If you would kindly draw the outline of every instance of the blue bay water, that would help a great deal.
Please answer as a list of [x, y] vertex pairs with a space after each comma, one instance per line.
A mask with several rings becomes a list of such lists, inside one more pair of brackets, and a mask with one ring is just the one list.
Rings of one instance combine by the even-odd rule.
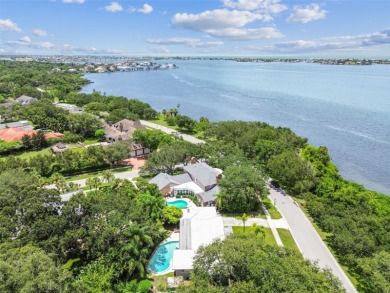
[[180, 112], [197, 119], [204, 115], [213, 121], [230, 120], [263, 121], [275, 126], [289, 127], [299, 135], [309, 138], [309, 143], [316, 146], [325, 145], [329, 148], [333, 161], [339, 168], [341, 174], [347, 179], [363, 184], [368, 188], [390, 195], [390, 66], [383, 65], [365, 66], [337, 66], [303, 63], [239, 63], [231, 61], [189, 60], [175, 62], [180, 69], [170, 70], [135, 72], [121, 72], [97, 74], [87, 74], [86, 78], [94, 82], [84, 88], [83, 92], [90, 93], [94, 89], [106, 94], [136, 98], [149, 103], [157, 110], [173, 108], [180, 104]]

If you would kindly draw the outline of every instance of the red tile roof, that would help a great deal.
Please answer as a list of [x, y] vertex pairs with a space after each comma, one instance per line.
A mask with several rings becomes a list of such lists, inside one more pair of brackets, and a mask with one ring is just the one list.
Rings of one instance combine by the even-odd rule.
[[[21, 128], [6, 128], [0, 130], [0, 139], [4, 141], [9, 142], [17, 141], [22, 139], [23, 135], [27, 135], [26, 134], [30, 136], [37, 132], [34, 130], [25, 130]], [[45, 133], [45, 138], [56, 138], [61, 137], [64, 135], [61, 133], [47, 133], [46, 135]]]

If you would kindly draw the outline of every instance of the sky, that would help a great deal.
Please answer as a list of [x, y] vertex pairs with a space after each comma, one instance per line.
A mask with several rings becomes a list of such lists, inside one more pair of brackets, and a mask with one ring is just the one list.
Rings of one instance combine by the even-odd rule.
[[48, 55], [171, 55], [248, 56], [352, 56], [390, 58], [390, 0], [329, 0], [325, 1], [287, 0], [149, 0], [142, 1], [130, 0], [107, 1], [102, 0], [0, 0], [0, 55], [14, 54], [27, 55], [31, 54]]

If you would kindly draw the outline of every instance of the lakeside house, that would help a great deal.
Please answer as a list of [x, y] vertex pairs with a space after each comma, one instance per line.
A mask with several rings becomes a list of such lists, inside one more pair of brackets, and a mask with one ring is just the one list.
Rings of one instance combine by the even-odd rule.
[[223, 240], [225, 237], [224, 226], [223, 221], [221, 216], [217, 214], [215, 207], [191, 207], [184, 214], [180, 221], [180, 230], [179, 249], [173, 251], [172, 268], [174, 271], [175, 276], [181, 276], [188, 279], [193, 268], [193, 262], [194, 256], [199, 247], [204, 245], [205, 246], [209, 245], [216, 240]]
[[218, 180], [222, 178], [222, 170], [214, 168], [203, 162], [186, 165], [183, 169], [186, 173], [178, 175], [171, 175], [164, 173], [160, 173], [149, 181], [149, 183], [156, 184], [161, 192], [163, 196], [173, 195], [171, 196], [190, 195], [195, 196], [202, 206], [214, 206], [216, 202], [216, 194], [220, 192], [219, 186], [217, 184]]
[[124, 120], [119, 121], [111, 126], [107, 125], [104, 126], [105, 132], [105, 138], [107, 142], [114, 142], [130, 140], [135, 130], [140, 129], [145, 129], [145, 125], [144, 127], [139, 120], [137, 121], [133, 121], [126, 119], [122, 119]]

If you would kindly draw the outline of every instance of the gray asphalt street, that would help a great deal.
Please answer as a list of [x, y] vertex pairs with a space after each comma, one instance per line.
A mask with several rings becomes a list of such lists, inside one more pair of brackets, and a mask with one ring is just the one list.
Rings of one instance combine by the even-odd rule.
[[292, 199], [273, 189], [271, 189], [270, 197], [284, 217], [290, 227], [290, 230], [300, 250], [305, 258], [314, 261], [318, 261], [318, 266], [322, 268], [330, 268], [333, 272], [341, 281], [348, 293], [353, 293], [357, 292], [353, 285], [341, 268], [336, 260], [324, 243], [310, 221], [302, 211], [298, 205], [294, 203]]
[[204, 144], [205, 142], [192, 136], [182, 133], [180, 133], [174, 130], [167, 127], [163, 126], [150, 122], [142, 120], [141, 119], [141, 124], [147, 127], [148, 127], [160, 130], [166, 133], [171, 134], [176, 133], [180, 136], [185, 140], [192, 143], [197, 144]]

